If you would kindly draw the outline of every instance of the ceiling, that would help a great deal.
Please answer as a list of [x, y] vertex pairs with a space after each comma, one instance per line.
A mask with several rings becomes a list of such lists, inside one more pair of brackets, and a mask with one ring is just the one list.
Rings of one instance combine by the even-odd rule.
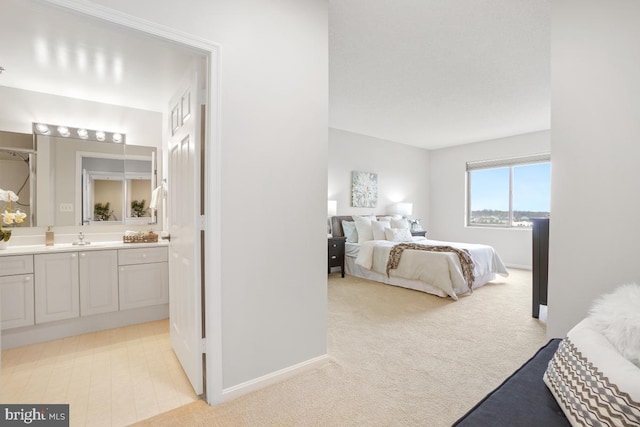
[[[401, 143], [432, 149], [548, 129], [550, 125], [550, 0], [329, 0], [329, 123], [331, 127]], [[0, 85], [155, 111], [163, 111], [176, 83], [182, 76], [188, 62], [200, 53], [192, 49], [37, 2], [21, 0], [0, 0], [3, 6], [0, 15], [0, 65], [7, 70], [0, 75]]]
[[329, 121], [331, 127], [402, 143], [431, 149], [543, 130], [550, 128], [550, 0], [329, 0]]
[[6, 69], [0, 76], [0, 85], [22, 89], [159, 112], [164, 111], [177, 83], [182, 79], [191, 60], [200, 54], [193, 49], [72, 12], [33, 1], [17, 0], [1, 0], [0, 25], [0, 66]]

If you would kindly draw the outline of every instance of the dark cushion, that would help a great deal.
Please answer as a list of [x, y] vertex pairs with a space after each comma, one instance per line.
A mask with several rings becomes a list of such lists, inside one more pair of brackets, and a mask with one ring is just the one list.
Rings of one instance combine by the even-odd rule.
[[500, 426], [536, 427], [571, 426], [562, 411], [543, 381], [543, 375], [561, 340], [557, 339], [552, 339], [512, 375], [456, 422], [453, 426], [471, 426], [476, 427], [489, 426], [493, 427]]

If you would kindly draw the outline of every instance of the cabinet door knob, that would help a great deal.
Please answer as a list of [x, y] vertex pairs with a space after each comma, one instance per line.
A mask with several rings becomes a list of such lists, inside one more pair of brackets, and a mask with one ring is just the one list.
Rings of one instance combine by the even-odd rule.
[[335, 256], [330, 257], [333, 259], [334, 259], [338, 258]]
[[86, 253], [81, 253], [80, 255], [81, 257], [85, 257], [86, 255]]
[[25, 276], [25, 281], [30, 281], [31, 280], [31, 276]]
[[147, 256], [146, 252], [145, 254], [144, 252], [142, 255], [142, 258], [146, 258]]
[[76, 258], [76, 254], [74, 253], [72, 253], [71, 256], [71, 258]]

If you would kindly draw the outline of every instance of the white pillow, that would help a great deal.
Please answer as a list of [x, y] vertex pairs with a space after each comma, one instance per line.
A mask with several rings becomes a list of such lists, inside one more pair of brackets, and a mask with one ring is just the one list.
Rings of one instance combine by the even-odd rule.
[[621, 426], [640, 425], [640, 369], [623, 357], [597, 329], [590, 318], [586, 318], [575, 326], [561, 343], [557, 351], [551, 360], [543, 377], [544, 381], [572, 426], [583, 425], [600, 425]]
[[379, 221], [372, 221], [372, 227], [373, 239], [376, 240], [384, 240], [386, 239], [385, 234], [385, 228], [390, 228], [390, 222], [388, 221], [381, 220]]
[[398, 229], [409, 229], [410, 226], [408, 220], [404, 218], [399, 218], [401, 219], [392, 219], [391, 222], [391, 228]]
[[357, 233], [358, 233], [358, 243], [362, 243], [366, 241], [370, 241], [374, 239], [372, 229], [372, 221], [371, 217], [353, 216]]
[[411, 233], [408, 228], [385, 228], [385, 234], [386, 240], [393, 242], [412, 242], [412, 237]]
[[393, 219], [399, 219], [403, 217], [400, 215], [385, 215], [387, 216], [382, 216], [377, 218], [378, 221], [390, 221]]
[[359, 242], [358, 241], [358, 235], [355, 227], [355, 223], [352, 221], [347, 221], [343, 220], [342, 222], [342, 226], [344, 235], [346, 238], [346, 242], [355, 243]]
[[589, 312], [589, 316], [594, 327], [606, 337], [622, 356], [640, 368], [640, 286], [636, 284], [627, 284], [620, 286], [611, 293], [603, 295], [595, 301]]

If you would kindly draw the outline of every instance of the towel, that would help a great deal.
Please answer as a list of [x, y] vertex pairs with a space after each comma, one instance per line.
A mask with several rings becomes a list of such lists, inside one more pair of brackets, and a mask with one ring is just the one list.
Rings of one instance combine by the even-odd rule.
[[159, 186], [153, 190], [149, 207], [152, 209], [157, 210], [158, 206], [162, 199], [165, 195], [165, 186], [164, 182]]

